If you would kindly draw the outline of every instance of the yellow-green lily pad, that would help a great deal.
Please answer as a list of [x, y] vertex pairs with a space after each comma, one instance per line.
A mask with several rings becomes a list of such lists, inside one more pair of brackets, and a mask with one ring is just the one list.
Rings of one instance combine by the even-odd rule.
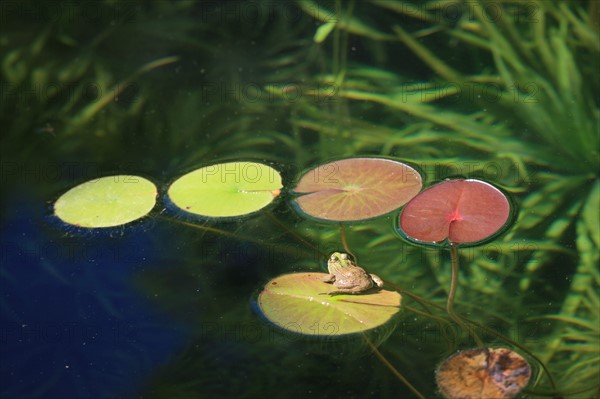
[[102, 228], [118, 226], [138, 219], [148, 214], [156, 204], [157, 188], [152, 182], [142, 177], [129, 175], [116, 175], [99, 178], [86, 182], [74, 187], [59, 197], [54, 205], [54, 212], [57, 217], [68, 224], [89, 228]]
[[245, 215], [259, 210], [271, 203], [279, 194], [282, 187], [281, 177], [278, 171], [264, 164], [253, 162], [230, 162], [200, 168], [182, 176], [173, 182], [168, 190], [169, 199], [179, 208], [192, 214], [209, 217], [229, 217]]
[[326, 293], [335, 290], [333, 286], [322, 281], [327, 274], [323, 273], [308, 272], [281, 275], [269, 281], [264, 287], [257, 300], [258, 306], [265, 318], [282, 329], [299, 334], [319, 336], [336, 336], [364, 332], [383, 325], [388, 322], [399, 312], [401, 303], [401, 296], [398, 292], [381, 289], [373, 289], [359, 295], [346, 294], [330, 296]]

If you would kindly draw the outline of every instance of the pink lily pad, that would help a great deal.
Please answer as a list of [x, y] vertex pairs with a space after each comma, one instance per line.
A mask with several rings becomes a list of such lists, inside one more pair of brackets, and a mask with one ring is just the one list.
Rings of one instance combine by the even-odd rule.
[[510, 203], [504, 193], [492, 185], [483, 181], [470, 179], [458, 179], [444, 181], [425, 190], [415, 197], [405, 206], [400, 215], [399, 223], [402, 233], [410, 240], [418, 242], [437, 243], [447, 240], [453, 243], [470, 243], [479, 242], [494, 235], [507, 224], [511, 211]]
[[422, 186], [421, 176], [416, 170], [407, 165], [397, 161], [379, 158], [350, 158], [321, 165], [305, 173], [301, 178], [293, 191], [299, 194], [304, 194], [294, 200], [298, 208], [304, 213], [315, 218], [331, 221], [354, 221], [372, 218], [388, 213], [402, 206], [417, 194]]
[[279, 276], [267, 282], [257, 299], [258, 308], [266, 319], [283, 329], [297, 334], [319, 336], [336, 336], [368, 331], [388, 323], [400, 311], [401, 301], [401, 296], [398, 292], [382, 289], [359, 295], [342, 295], [330, 296], [326, 293], [332, 290], [331, 285], [321, 281], [327, 274], [309, 272], [287, 274]]

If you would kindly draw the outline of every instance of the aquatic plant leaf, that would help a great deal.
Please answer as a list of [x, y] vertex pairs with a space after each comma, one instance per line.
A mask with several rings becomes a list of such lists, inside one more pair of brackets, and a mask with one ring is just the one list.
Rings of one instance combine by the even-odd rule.
[[92, 180], [74, 187], [59, 197], [54, 205], [54, 213], [58, 218], [67, 223], [81, 227], [92, 228], [101, 228], [118, 226], [138, 219], [149, 213], [156, 203], [157, 189], [153, 183], [146, 179], [138, 176], [124, 175], [115, 175]]
[[248, 214], [256, 211], [268, 205], [280, 192], [282, 186], [280, 174], [274, 169], [264, 164], [253, 162], [230, 162], [200, 168], [182, 176], [173, 182], [168, 190], [169, 199], [179, 208], [193, 214], [210, 217], [230, 217]]
[[345, 30], [353, 34], [366, 37], [375, 40], [394, 40], [393, 36], [379, 31], [364, 23], [360, 20], [354, 17], [349, 18], [339, 15], [325, 7], [309, 0], [305, 0], [297, 3], [302, 10], [316, 19], [326, 23], [332, 21], [340, 21], [337, 25], [339, 29]]
[[321, 43], [328, 37], [331, 32], [335, 27], [338, 21], [334, 19], [331, 20], [318, 27], [316, 32], [312, 40], [316, 43]]
[[531, 373], [531, 368], [527, 361], [517, 353], [505, 348], [479, 348], [458, 352], [447, 359], [441, 364], [436, 373], [436, 379], [439, 389], [449, 399], [477, 399], [486, 398], [505, 399], [514, 397], [528, 384]]
[[507, 222], [511, 211], [508, 199], [499, 189], [483, 181], [470, 179], [458, 179], [444, 181], [425, 190], [410, 201], [401, 212], [399, 220], [400, 229], [408, 239], [419, 242], [438, 243], [447, 240], [454, 243], [468, 243], [479, 242], [497, 233]]
[[360, 295], [342, 295], [328, 296], [327, 292], [335, 290], [333, 286], [322, 281], [326, 273], [297, 273], [278, 276], [267, 283], [258, 297], [258, 306], [265, 318], [279, 327], [292, 332], [305, 335], [333, 336], [363, 332], [382, 325], [391, 320], [400, 310], [401, 296], [398, 292], [385, 290], [373, 290]]
[[600, 220], [600, 180], [596, 180], [587, 200], [583, 212], [583, 221], [586, 225], [588, 232], [596, 247], [600, 247], [600, 223], [597, 222]]
[[142, 66], [132, 75], [128, 78], [118, 83], [100, 98], [86, 106], [71, 122], [74, 125], [80, 125], [90, 121], [92, 118], [112, 101], [118, 99], [118, 94], [123, 92], [123, 89], [131, 85], [133, 80], [154, 69], [177, 62], [180, 58], [176, 56], [169, 56], [152, 61]]
[[422, 183], [420, 174], [409, 166], [400, 162], [381, 158], [350, 158], [321, 165], [307, 172], [303, 175], [294, 189], [295, 193], [304, 194], [294, 200], [300, 210], [310, 216], [320, 219], [334, 221], [356, 221], [376, 217], [392, 211], [402, 206], [420, 191]]

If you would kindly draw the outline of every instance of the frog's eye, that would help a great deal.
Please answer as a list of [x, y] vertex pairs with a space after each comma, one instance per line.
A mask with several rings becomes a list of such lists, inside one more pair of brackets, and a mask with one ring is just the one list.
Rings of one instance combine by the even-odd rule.
[[347, 260], [348, 258], [348, 254], [344, 253], [341, 254], [341, 259], [343, 260]]
[[338, 260], [338, 256], [337, 258], [336, 254], [332, 254], [330, 257], [331, 262], [332, 261], [334, 261]]

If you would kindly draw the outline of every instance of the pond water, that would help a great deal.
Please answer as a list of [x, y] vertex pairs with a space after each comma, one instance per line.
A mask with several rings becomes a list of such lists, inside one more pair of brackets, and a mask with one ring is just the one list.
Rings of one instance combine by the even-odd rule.
[[[1, 128], [0, 398], [187, 398], [194, 397], [441, 398], [435, 372], [452, 354], [481, 346], [514, 350], [532, 366], [529, 385], [515, 397], [600, 398], [599, 143], [600, 78], [596, 70], [600, 57], [598, 5], [593, 2], [409, 2], [405, 1], [96, 2], [2, 3], [0, 120]], [[447, 178], [477, 178], [500, 188], [510, 201], [510, 220], [501, 233], [476, 244], [459, 247], [454, 311], [464, 320], [458, 323], [445, 311], [453, 273], [448, 242], [432, 245], [406, 240], [398, 228], [399, 210], [340, 224], [300, 212], [293, 190], [303, 173], [319, 165], [355, 157], [377, 157], [405, 162], [420, 173], [424, 189]], [[305, 301], [283, 306], [287, 330], [266, 315], [259, 296], [278, 277], [295, 272], [326, 273], [330, 254], [351, 250], [358, 264], [385, 280], [385, 290], [402, 292], [400, 310], [381, 326], [365, 333], [339, 334], [352, 312], [331, 315], [350, 302], [370, 302], [362, 317], [369, 318], [385, 305], [367, 297], [378, 293], [310, 298], [328, 309], [313, 322], [303, 324]], [[282, 192], [273, 189], [273, 202], [251, 214], [224, 218], [194, 216], [166, 197], [173, 181], [192, 170], [235, 160], [265, 163], [282, 174]], [[64, 223], [53, 214], [56, 199], [80, 183], [109, 175], [142, 175], [157, 186], [157, 203], [147, 216], [124, 225], [94, 229]], [[361, 180], [329, 192], [361, 192]], [[324, 183], [341, 176], [335, 168], [321, 170]], [[231, 170], [223, 175], [249, 181], [254, 178]], [[391, 191], [375, 182], [378, 199]], [[364, 209], [373, 207], [374, 199], [365, 197]]]

